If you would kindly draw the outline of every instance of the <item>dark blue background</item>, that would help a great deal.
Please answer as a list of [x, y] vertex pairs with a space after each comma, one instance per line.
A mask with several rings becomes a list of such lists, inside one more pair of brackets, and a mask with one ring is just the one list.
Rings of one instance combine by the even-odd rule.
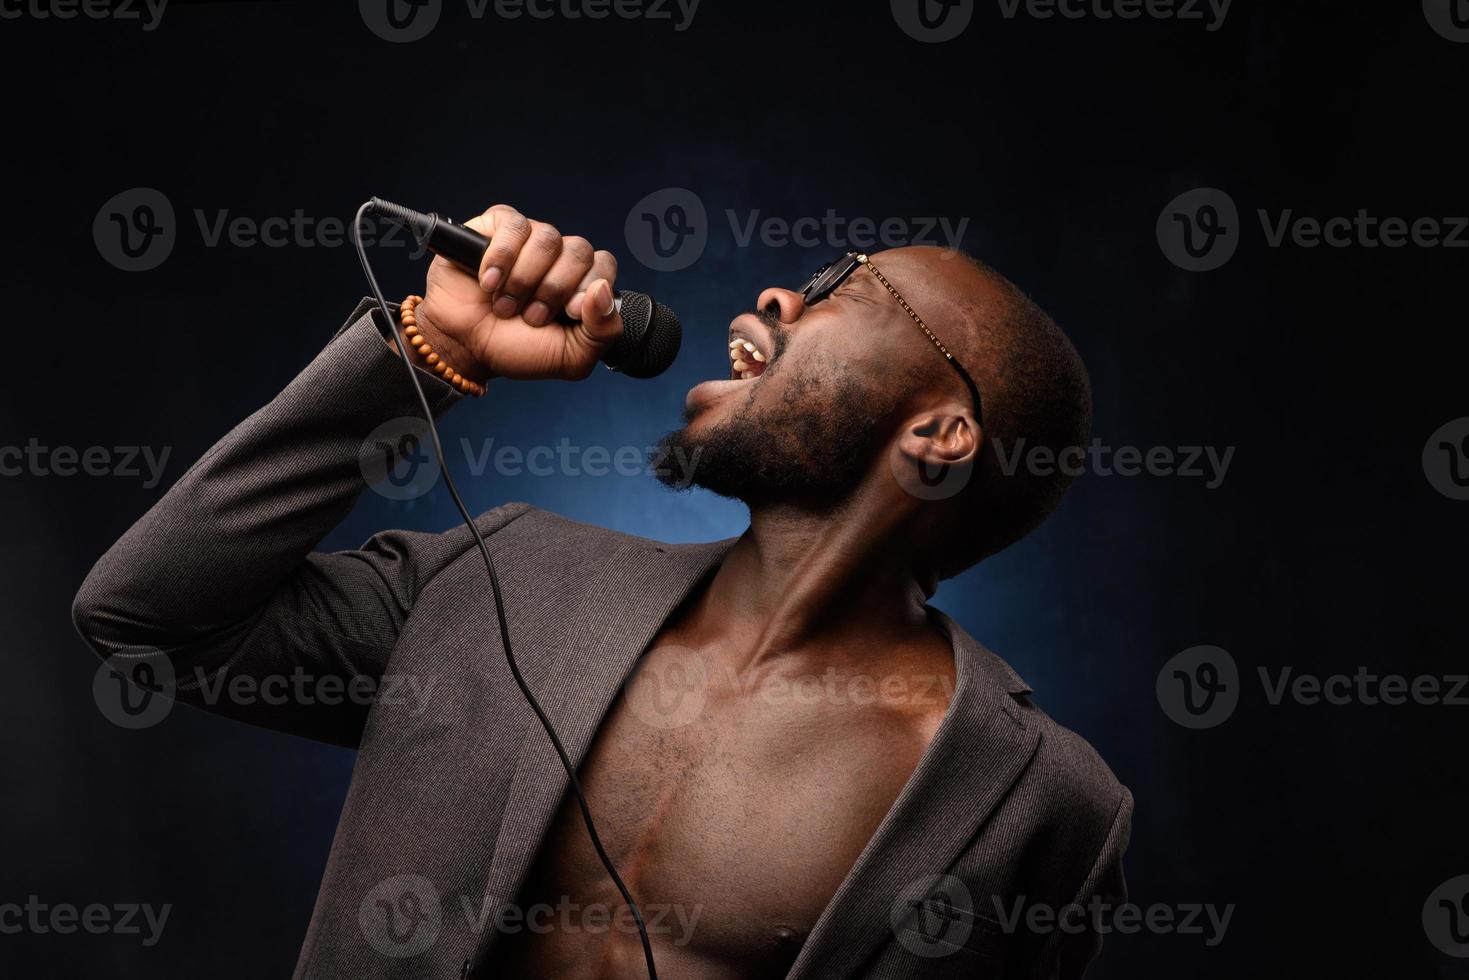
[[[1469, 213], [1460, 143], [1468, 49], [1432, 34], [1416, 6], [1240, 0], [1216, 34], [1197, 23], [1006, 20], [984, 2], [962, 39], [925, 46], [898, 31], [886, 3], [771, 5], [705, 0], [685, 33], [666, 23], [469, 20], [457, 2], [428, 41], [396, 47], [371, 36], [354, 10], [262, 3], [172, 5], [154, 33], [118, 23], [7, 21], [0, 27], [8, 118], [4, 284], [10, 310], [2, 444], [172, 446], [164, 487], [122, 478], [6, 477], [0, 637], [4, 657], [0, 901], [172, 903], [174, 910], [157, 948], [126, 937], [0, 936], [10, 976], [283, 977], [295, 961], [353, 761], [350, 753], [180, 710], [149, 731], [123, 732], [99, 715], [89, 693], [96, 664], [69, 625], [68, 602], [89, 566], [214, 440], [290, 381], [365, 291], [350, 248], [205, 248], [192, 212], [346, 218], [371, 193], [463, 217], [503, 200], [620, 253], [625, 284], [648, 288], [683, 314], [686, 347], [672, 371], [646, 384], [598, 372], [587, 384], [503, 383], [447, 420], [445, 434], [512, 444], [647, 445], [674, 425], [687, 387], [724, 369], [723, 330], [766, 284], [793, 285], [836, 249], [736, 247], [723, 214], [969, 217], [966, 245], [1031, 291], [1073, 336], [1093, 372], [1097, 435], [1110, 445], [1238, 447], [1222, 488], [1187, 479], [1086, 477], [1038, 534], [942, 588], [935, 602], [1016, 667], [1051, 714], [1089, 739], [1138, 798], [1127, 871], [1135, 902], [1238, 904], [1224, 942], [1151, 934], [1109, 939], [1095, 976], [1463, 976], [1469, 969], [1432, 949], [1418, 919], [1429, 891], [1469, 867], [1462, 821], [1464, 707], [1270, 707], [1256, 683], [1223, 727], [1192, 733], [1166, 720], [1153, 693], [1158, 668], [1177, 651], [1208, 642], [1229, 649], [1250, 681], [1259, 665], [1319, 673], [1463, 671], [1465, 508], [1431, 489], [1418, 460], [1428, 434], [1465, 410], [1464, 251], [1266, 248], [1254, 210], [1419, 217]], [[472, 508], [518, 499], [621, 530], [685, 542], [738, 534], [744, 508], [703, 494], [674, 497], [645, 477], [460, 478]], [[1204, 184], [1227, 189], [1252, 229], [1232, 263], [1209, 275], [1179, 271], [1158, 250], [1153, 222], [1174, 195]], [[694, 189], [714, 221], [708, 251], [688, 270], [643, 270], [624, 247], [623, 222], [634, 201], [669, 185]], [[90, 228], [104, 200], [135, 185], [162, 189], [180, 216], [180, 243], [160, 269], [127, 275], [100, 258]], [[381, 527], [444, 529], [457, 520], [445, 496], [397, 505], [371, 494], [323, 547], [353, 546]], [[377, 263], [391, 296], [421, 288], [422, 266], [385, 252]]]

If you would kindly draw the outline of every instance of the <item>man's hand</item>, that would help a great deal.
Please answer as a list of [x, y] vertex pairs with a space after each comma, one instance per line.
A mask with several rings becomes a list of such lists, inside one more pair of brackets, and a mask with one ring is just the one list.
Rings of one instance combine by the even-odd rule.
[[[424, 300], [417, 306], [417, 321], [435, 350], [463, 375], [481, 382], [489, 377], [582, 379], [589, 375], [599, 358], [623, 333], [622, 319], [612, 308], [617, 264], [609, 251], [595, 251], [586, 238], [563, 236], [552, 225], [528, 219], [510, 206], [497, 205], [464, 224], [491, 239], [477, 278], [441, 257], [435, 257], [428, 272]], [[563, 310], [579, 323], [566, 327], [554, 321]]]

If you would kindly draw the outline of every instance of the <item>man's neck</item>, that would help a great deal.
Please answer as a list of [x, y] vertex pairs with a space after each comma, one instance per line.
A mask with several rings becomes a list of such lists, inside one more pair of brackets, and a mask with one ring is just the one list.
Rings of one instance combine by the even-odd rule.
[[935, 648], [935, 635], [925, 613], [926, 594], [915, 570], [914, 532], [897, 508], [849, 503], [839, 510], [818, 512], [787, 506], [752, 508], [750, 527], [726, 556], [696, 608], [696, 632], [718, 636], [732, 643], [742, 669], [755, 669], [793, 651], [828, 662], [867, 662], [916, 646]]

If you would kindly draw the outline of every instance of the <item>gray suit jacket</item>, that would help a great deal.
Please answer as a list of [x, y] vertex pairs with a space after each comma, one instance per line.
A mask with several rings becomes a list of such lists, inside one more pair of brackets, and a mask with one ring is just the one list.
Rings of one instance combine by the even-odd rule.
[[[150, 663], [158, 685], [177, 700], [253, 723], [358, 749], [355, 768], [295, 976], [317, 978], [454, 978], [485, 961], [499, 931], [494, 912], [514, 901], [568, 781], [505, 666], [482, 561], [465, 527], [438, 534], [387, 531], [352, 552], [320, 553], [311, 550], [345, 516], [364, 487], [357, 456], [365, 437], [384, 421], [417, 414], [412, 390], [365, 302], [318, 357], [280, 395], [221, 440], [97, 563], [75, 598], [74, 621], [94, 650], [118, 664]], [[1125, 900], [1121, 862], [1133, 800], [1089, 746], [1034, 706], [1023, 680], [950, 620], [933, 612], [955, 646], [958, 681], [951, 707], [925, 756], [811, 932], [789, 978], [1077, 976], [1101, 946], [1094, 911]], [[580, 760], [622, 683], [669, 613], [721, 560], [732, 541], [673, 546], [608, 531], [512, 502], [477, 518], [498, 565], [517, 658], [575, 761]], [[436, 412], [458, 400], [448, 386], [424, 374]], [[303, 676], [313, 696], [280, 696]], [[235, 681], [273, 697], [232, 695]]]

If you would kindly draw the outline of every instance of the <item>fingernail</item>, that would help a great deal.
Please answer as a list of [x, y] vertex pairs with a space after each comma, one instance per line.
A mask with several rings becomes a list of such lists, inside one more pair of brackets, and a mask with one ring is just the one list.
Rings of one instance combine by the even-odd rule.
[[482, 288], [487, 292], [492, 291], [497, 287], [504, 275], [500, 267], [490, 267], [485, 273], [481, 281]]
[[609, 282], [602, 287], [607, 297], [607, 307], [601, 316], [606, 317], [612, 316], [616, 308], [615, 294]]
[[514, 315], [518, 306], [518, 302], [515, 297], [508, 295], [503, 295], [495, 301], [492, 308], [495, 314], [501, 318], [507, 318]]
[[586, 293], [583, 291], [573, 295], [566, 307], [566, 312], [569, 317], [574, 320], [579, 320], [582, 318], [581, 313]]
[[524, 318], [531, 326], [542, 326], [549, 317], [549, 307], [544, 302], [534, 301], [524, 310]]

